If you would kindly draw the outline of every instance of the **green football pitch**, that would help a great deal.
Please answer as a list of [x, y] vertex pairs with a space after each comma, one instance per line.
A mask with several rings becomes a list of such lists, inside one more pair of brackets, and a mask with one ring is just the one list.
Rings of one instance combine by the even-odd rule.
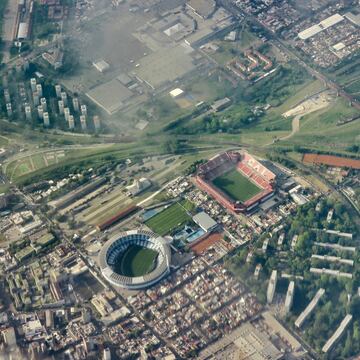
[[157, 234], [161, 236], [165, 235], [169, 233], [174, 229], [184, 224], [191, 219], [187, 212], [187, 208], [186, 203], [182, 204], [178, 203], [174, 203], [166, 209], [155, 215], [145, 222], [146, 225]]
[[132, 277], [142, 276], [151, 272], [155, 268], [156, 264], [156, 260], [158, 253], [151, 249], [136, 245], [133, 245], [128, 247], [126, 251], [116, 260], [115, 268], [115, 272], [122, 275]]
[[213, 184], [221, 190], [232, 199], [239, 201], [244, 202], [250, 199], [254, 196], [262, 191], [262, 189], [256, 185], [238, 171], [234, 169], [218, 177], [213, 180]]

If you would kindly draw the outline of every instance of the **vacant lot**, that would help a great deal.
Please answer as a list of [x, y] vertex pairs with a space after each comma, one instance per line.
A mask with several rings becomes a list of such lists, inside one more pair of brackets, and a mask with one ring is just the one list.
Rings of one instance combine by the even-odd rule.
[[133, 277], [142, 276], [150, 272], [154, 269], [156, 262], [157, 255], [158, 255], [156, 251], [136, 245], [133, 245], [128, 248], [117, 260], [115, 267], [115, 271], [120, 274], [126, 276]]
[[213, 183], [221, 190], [227, 195], [233, 199], [239, 201], [244, 202], [248, 200], [257, 194], [262, 190], [257, 186], [235, 169], [233, 169], [227, 173], [214, 179]]
[[186, 210], [180, 203], [175, 203], [164, 210], [158, 214], [150, 218], [150, 219], [144, 223], [156, 233], [162, 236], [168, 234], [174, 229], [184, 224], [191, 219]]

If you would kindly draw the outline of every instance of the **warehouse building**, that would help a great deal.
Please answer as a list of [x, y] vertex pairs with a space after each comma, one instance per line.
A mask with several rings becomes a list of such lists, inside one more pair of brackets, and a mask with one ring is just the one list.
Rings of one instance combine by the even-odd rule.
[[86, 94], [94, 103], [100, 107], [110, 115], [111, 115], [118, 111], [125, 106], [127, 100], [133, 96], [133, 93], [127, 88], [117, 79], [114, 79], [106, 83], [95, 87], [86, 93]]
[[344, 20], [343, 16], [339, 14], [335, 14], [325, 19], [319, 23], [308, 28], [302, 31], [298, 34], [298, 37], [302, 40], [306, 40], [329, 28], [339, 23]]
[[204, 212], [200, 212], [193, 217], [193, 221], [202, 229], [206, 232], [210, 232], [214, 230], [215, 230], [218, 225], [209, 215]]
[[216, 8], [216, 4], [215, 0], [189, 0], [186, 4], [187, 8], [194, 12], [196, 15], [202, 19], [206, 19], [210, 17], [214, 12]]

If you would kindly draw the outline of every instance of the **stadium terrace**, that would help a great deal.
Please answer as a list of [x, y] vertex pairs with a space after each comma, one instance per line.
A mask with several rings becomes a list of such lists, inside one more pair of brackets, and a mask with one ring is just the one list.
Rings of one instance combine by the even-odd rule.
[[252, 156], [246, 152], [242, 153], [236, 152], [225, 152], [214, 157], [206, 163], [199, 166], [195, 178], [195, 182], [199, 188], [206, 192], [230, 211], [237, 213], [250, 211], [258, 205], [271, 197], [274, 193], [276, 179], [276, 175], [268, 169]]
[[[123, 232], [117, 234], [105, 243], [99, 254], [99, 261], [102, 274], [112, 285], [128, 289], [136, 290], [145, 288], [154, 284], [170, 273], [171, 250], [165, 239], [150, 231], [140, 230], [132, 230]], [[137, 265], [135, 257], [129, 258], [130, 250], [134, 247], [140, 247], [146, 250], [157, 252], [157, 256], [155, 260], [155, 265], [151, 271], [141, 274], [139, 269], [134, 269], [133, 277], [117, 271], [117, 263], [120, 258], [127, 261], [124, 267], [143, 267], [145, 260], [147, 262], [146, 255], [141, 259], [137, 259]]]

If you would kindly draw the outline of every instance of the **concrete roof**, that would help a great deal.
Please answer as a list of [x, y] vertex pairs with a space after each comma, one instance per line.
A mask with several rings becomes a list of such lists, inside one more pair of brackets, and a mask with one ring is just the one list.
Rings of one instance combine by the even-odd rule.
[[168, 93], [173, 97], [174, 98], [175, 98], [183, 94], [185, 92], [181, 89], [179, 88], [175, 88], [177, 89], [174, 89]]
[[190, 53], [192, 49], [183, 45], [179, 45], [172, 48], [165, 48], [142, 58], [139, 62], [139, 64], [134, 70], [135, 75], [150, 86], [151, 88], [156, 89], [169, 82], [173, 82], [195, 68], [192, 57], [191, 57]]
[[203, 18], [208, 18], [214, 11], [216, 7], [216, 3], [215, 0], [188, 0], [187, 4], [194, 12]]
[[193, 217], [194, 222], [198, 224], [201, 228], [206, 231], [210, 230], [216, 226], [217, 224], [209, 215], [204, 212], [200, 212]]
[[98, 86], [87, 92], [86, 95], [95, 103], [106, 111], [110, 115], [121, 109], [124, 105], [124, 101], [130, 98], [134, 94], [123, 85], [116, 78], [106, 83]]

